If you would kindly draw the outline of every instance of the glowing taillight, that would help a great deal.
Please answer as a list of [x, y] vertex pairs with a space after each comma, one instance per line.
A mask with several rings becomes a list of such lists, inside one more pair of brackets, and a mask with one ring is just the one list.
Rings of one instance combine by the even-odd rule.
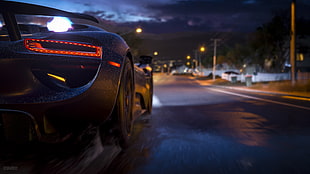
[[55, 75], [56, 74], [47, 73], [48, 76], [63, 82], [66, 82], [66, 79], [63, 77]]
[[111, 65], [119, 68], [121, 65], [118, 63], [110, 61], [107, 62]]
[[73, 42], [61, 41], [51, 40], [37, 39], [33, 39], [27, 38], [24, 40], [24, 44], [27, 49], [36, 52], [52, 54], [72, 55], [81, 56], [96, 57], [101, 58], [102, 54], [102, 49], [101, 47], [92, 45]]

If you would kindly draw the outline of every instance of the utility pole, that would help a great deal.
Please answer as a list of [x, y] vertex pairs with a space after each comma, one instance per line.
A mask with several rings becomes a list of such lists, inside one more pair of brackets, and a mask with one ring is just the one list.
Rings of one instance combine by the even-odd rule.
[[212, 71], [213, 76], [213, 80], [215, 80], [216, 65], [216, 57], [217, 45], [217, 41], [220, 41], [220, 39], [214, 39], [214, 49], [213, 64], [213, 73]]
[[296, 24], [295, 20], [296, 12], [296, 0], [292, 0], [291, 7], [291, 29], [290, 50], [290, 55], [291, 73], [291, 80], [293, 86], [296, 82], [296, 64], [295, 66], [296, 60]]
[[198, 50], [194, 50], [194, 56], [196, 61], [195, 62], [195, 69], [198, 70], [198, 60], [199, 62], [198, 57]]
[[199, 75], [202, 76], [202, 72], [201, 59], [202, 56], [200, 52], [199, 55]]
[[[193, 69], [197, 70], [198, 68], [198, 58], [197, 53], [198, 55], [198, 50], [194, 50], [194, 57], [193, 62], [194, 68]], [[195, 65], [194, 63], [195, 61]]]
[[200, 52], [199, 56], [200, 60], [199, 62], [200, 70], [200, 75], [203, 75], [202, 64], [202, 55], [206, 50], [205, 46], [201, 46], [199, 50]]

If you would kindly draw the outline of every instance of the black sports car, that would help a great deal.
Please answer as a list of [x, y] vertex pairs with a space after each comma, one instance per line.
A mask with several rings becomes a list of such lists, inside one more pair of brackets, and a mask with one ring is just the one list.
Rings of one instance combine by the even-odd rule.
[[43, 142], [61, 142], [91, 125], [97, 127], [104, 142], [110, 132], [118, 137], [121, 145], [125, 145], [130, 135], [134, 119], [145, 111], [150, 113], [152, 109], [152, 97], [153, 93], [152, 80], [152, 70], [149, 65], [152, 57], [142, 56], [139, 64], [134, 64], [134, 59], [127, 44], [119, 35], [105, 31], [99, 27], [90, 25], [92, 23], [98, 23], [97, 19], [89, 15], [72, 13], [51, 8], [30, 4], [6, 1], [0, 1], [0, 117], [0, 131], [1, 141], [17, 142], [19, 143], [36, 141]]

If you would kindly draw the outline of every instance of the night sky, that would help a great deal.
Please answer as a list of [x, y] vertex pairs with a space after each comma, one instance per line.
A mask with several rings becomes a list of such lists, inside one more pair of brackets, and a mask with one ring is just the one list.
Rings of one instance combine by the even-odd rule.
[[[270, 21], [274, 13], [280, 10], [290, 10], [291, 0], [94, 0], [90, 1], [80, 0], [15, 0], [19, 1], [47, 6], [69, 11], [82, 13], [86, 11], [95, 12], [105, 19], [120, 24], [130, 26], [140, 26], [145, 28], [146, 32], [161, 33], [166, 33], [188, 31], [253, 31], [262, 24]], [[310, 0], [297, 0], [297, 16], [310, 19]]]
[[[258, 27], [271, 21], [275, 13], [284, 12], [290, 15], [290, 8], [292, 0], [90, 0], [13, 0], [47, 6], [67, 11], [91, 14], [95, 14], [103, 19], [105, 30], [118, 33], [133, 31], [137, 27], [143, 28], [143, 34], [139, 36], [143, 39], [143, 49], [138, 48], [140, 54], [152, 55], [154, 51], [160, 52], [157, 58], [170, 59], [182, 59], [188, 55], [193, 55], [193, 51], [202, 45], [208, 46], [207, 52], [211, 53], [214, 38], [221, 38], [219, 45], [219, 52], [224, 47], [230, 47], [236, 42], [242, 42], [242, 38], [248, 33], [256, 31]], [[301, 17], [310, 20], [310, 0], [296, 0], [297, 18]], [[133, 48], [132, 43], [128, 42], [131, 48]]]

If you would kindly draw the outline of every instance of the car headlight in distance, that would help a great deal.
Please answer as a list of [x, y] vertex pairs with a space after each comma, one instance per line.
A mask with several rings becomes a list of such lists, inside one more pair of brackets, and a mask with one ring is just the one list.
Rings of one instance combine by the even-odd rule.
[[24, 44], [27, 49], [31, 51], [42, 53], [53, 54], [70, 55], [81, 56], [94, 57], [101, 58], [102, 56], [102, 47], [93, 45], [74, 42], [64, 41], [51, 40], [39, 39], [26, 38], [25, 40], [24, 38]]
[[144, 68], [146, 69], [146, 70], [150, 72], [152, 71], [152, 68], [149, 66], [148, 66]]

